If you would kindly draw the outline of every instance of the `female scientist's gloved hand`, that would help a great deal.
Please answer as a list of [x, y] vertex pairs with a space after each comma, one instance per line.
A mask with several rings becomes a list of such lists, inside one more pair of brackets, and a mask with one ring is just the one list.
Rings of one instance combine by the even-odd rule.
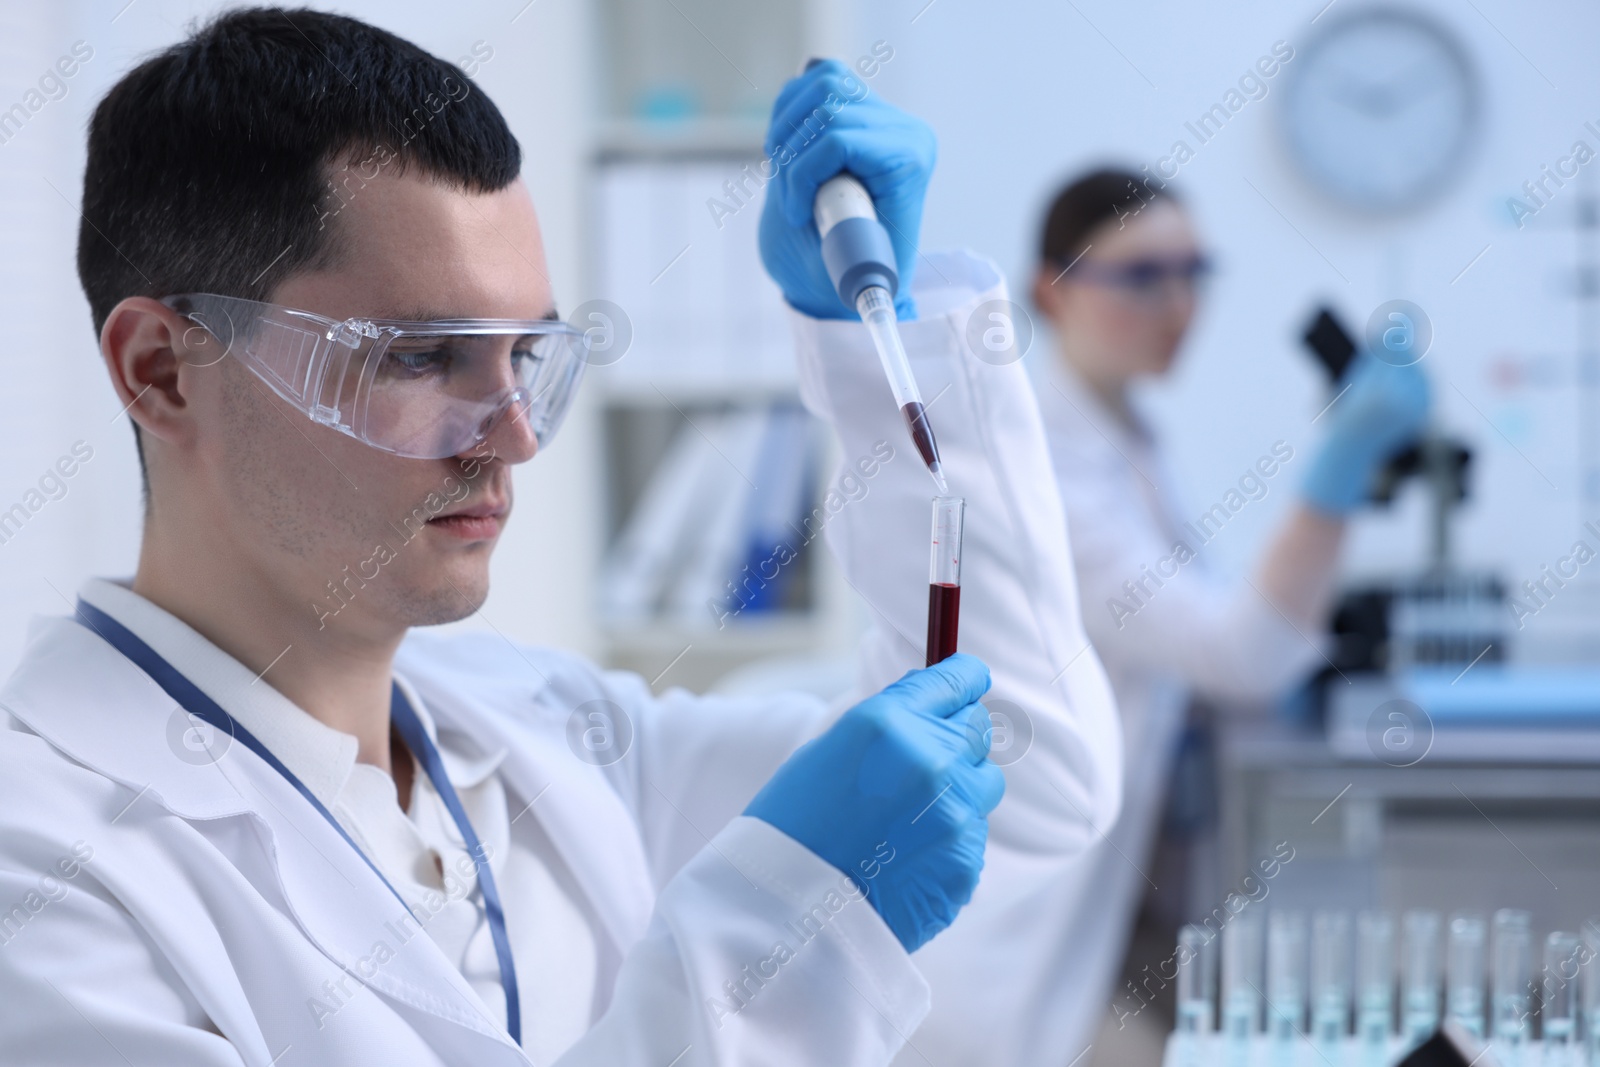
[[1391, 457], [1418, 438], [1426, 424], [1430, 403], [1430, 393], [1426, 374], [1415, 364], [1392, 366], [1364, 350], [1354, 359], [1337, 388], [1344, 390], [1327, 410], [1327, 437], [1306, 478], [1302, 491], [1308, 503], [1326, 514], [1345, 515], [1367, 500], [1377, 473]]
[[787, 83], [776, 98], [764, 146], [772, 173], [760, 222], [759, 248], [765, 267], [794, 308], [815, 318], [859, 318], [854, 308], [847, 308], [830, 280], [821, 255], [820, 237], [813, 219], [813, 206], [818, 186], [846, 170], [866, 187], [893, 246], [899, 278], [896, 309], [900, 319], [915, 317], [910, 291], [925, 193], [936, 156], [936, 139], [927, 124], [872, 95], [864, 81], [838, 60], [824, 60]]
[[795, 751], [743, 812], [767, 822], [853, 878], [908, 953], [947, 927], [970, 898], [982, 869], [988, 816], [1004, 794], [1004, 773], [987, 759], [991, 731], [987, 711], [976, 702], [991, 685], [987, 666], [971, 655], [956, 654], [930, 668], [915, 670], [845, 713], [828, 731]]

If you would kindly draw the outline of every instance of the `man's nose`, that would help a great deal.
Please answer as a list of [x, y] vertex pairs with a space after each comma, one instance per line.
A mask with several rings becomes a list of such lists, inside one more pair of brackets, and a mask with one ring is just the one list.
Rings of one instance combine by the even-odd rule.
[[533, 458], [538, 450], [538, 442], [528, 418], [529, 399], [519, 395], [493, 415], [487, 435], [482, 442], [457, 458], [482, 461], [490, 456], [509, 464], [523, 463]]

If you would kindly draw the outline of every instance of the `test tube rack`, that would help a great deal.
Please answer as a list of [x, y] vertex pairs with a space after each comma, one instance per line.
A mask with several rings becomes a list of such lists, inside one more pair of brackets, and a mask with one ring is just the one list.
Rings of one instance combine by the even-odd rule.
[[1449, 1017], [1485, 1044], [1483, 1063], [1507, 1067], [1600, 1067], [1600, 918], [1589, 919], [1578, 932], [1552, 931], [1536, 939], [1528, 911], [1500, 908], [1493, 916], [1413, 910], [1398, 918], [1383, 911], [1320, 910], [1312, 913], [1264, 908], [1251, 902], [1219, 923], [1215, 918], [1181, 929], [1177, 951], [1178, 1026], [1167, 1042], [1163, 1067], [1393, 1067]]

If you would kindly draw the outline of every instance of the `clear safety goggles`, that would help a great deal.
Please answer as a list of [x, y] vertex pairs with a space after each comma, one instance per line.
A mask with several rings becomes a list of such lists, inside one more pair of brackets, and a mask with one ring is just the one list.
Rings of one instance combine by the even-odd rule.
[[1192, 296], [1212, 274], [1215, 266], [1209, 257], [1201, 254], [1171, 259], [1156, 257], [1140, 258], [1119, 262], [1101, 262], [1091, 259], [1064, 265], [1078, 281], [1109, 287], [1143, 304], [1156, 304], [1173, 295]]
[[410, 458], [435, 459], [464, 454], [484, 441], [503, 418], [525, 418], [541, 449], [547, 445], [568, 412], [588, 361], [588, 334], [557, 320], [462, 319], [427, 322], [354, 318], [341, 321], [293, 308], [227, 296], [200, 293], [166, 296], [161, 302], [203, 328], [208, 337], [184, 336], [190, 355], [208, 365], [230, 355], [258, 376], [280, 397], [314, 420], [381, 450]]

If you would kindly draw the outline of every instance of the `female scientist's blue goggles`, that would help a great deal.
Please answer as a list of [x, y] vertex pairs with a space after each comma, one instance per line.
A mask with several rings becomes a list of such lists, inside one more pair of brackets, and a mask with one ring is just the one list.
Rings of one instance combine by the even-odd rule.
[[1111, 287], [1141, 299], [1160, 298], [1175, 282], [1190, 287], [1198, 286], [1213, 270], [1213, 262], [1203, 254], [1173, 258], [1141, 258], [1120, 262], [1100, 262], [1087, 258], [1069, 268], [1071, 278]]
[[427, 322], [354, 318], [341, 321], [284, 306], [213, 294], [184, 294], [165, 297], [161, 302], [195, 322], [208, 336], [185, 336], [185, 347], [210, 363], [231, 355], [265, 382], [280, 397], [313, 419], [378, 449], [411, 458], [435, 459], [461, 455], [481, 444], [504, 417], [525, 419], [542, 449], [564, 420], [587, 364], [588, 338], [584, 331], [557, 320], [464, 319]]

